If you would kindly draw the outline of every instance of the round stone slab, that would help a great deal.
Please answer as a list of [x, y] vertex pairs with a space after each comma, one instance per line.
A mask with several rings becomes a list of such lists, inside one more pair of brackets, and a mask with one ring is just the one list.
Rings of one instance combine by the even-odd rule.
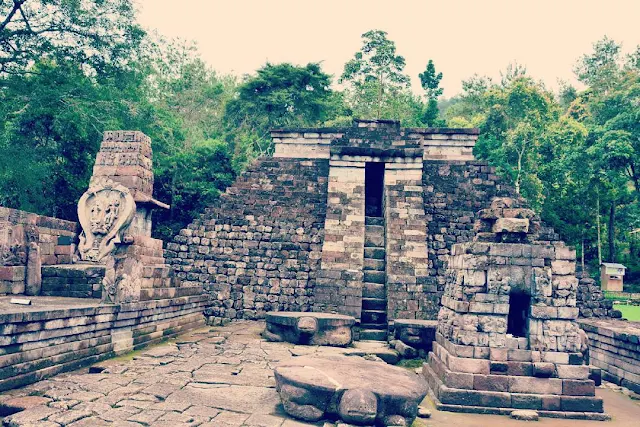
[[427, 385], [424, 379], [413, 372], [381, 362], [369, 361], [357, 356], [332, 355], [319, 357], [298, 357], [283, 362], [276, 367], [275, 374], [277, 388], [285, 410], [288, 414], [296, 418], [308, 421], [317, 421], [321, 419], [337, 417], [348, 423], [359, 425], [400, 426], [410, 426], [417, 414], [419, 404], [427, 394]]
[[314, 312], [271, 312], [266, 315], [266, 328], [263, 335], [267, 340], [279, 342], [283, 341], [297, 344], [312, 345], [347, 346], [352, 343], [352, 328], [355, 323], [355, 318], [338, 314]]

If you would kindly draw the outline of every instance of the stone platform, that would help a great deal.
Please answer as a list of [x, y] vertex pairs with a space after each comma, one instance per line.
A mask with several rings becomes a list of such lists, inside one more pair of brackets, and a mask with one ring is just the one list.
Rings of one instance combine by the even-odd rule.
[[[267, 342], [258, 335], [264, 328], [264, 322], [238, 321], [222, 327], [202, 328], [181, 335], [173, 340], [126, 357], [102, 362], [91, 369], [56, 375], [23, 388], [0, 393], [0, 424], [23, 427], [42, 426], [98, 427], [107, 426], [139, 427], [143, 426], [162, 427], [195, 426], [206, 427], [310, 427], [335, 426], [334, 421], [304, 422], [293, 419], [285, 413], [275, 387], [274, 366], [292, 359], [302, 352], [312, 358], [347, 352], [353, 349], [322, 346], [298, 346], [288, 343]], [[426, 398], [423, 404], [433, 412], [429, 420], [416, 419], [413, 427], [475, 427], [482, 426], [521, 427], [528, 424], [502, 416], [438, 411]], [[609, 387], [598, 387], [595, 394], [604, 399], [607, 409], [613, 416], [612, 421], [602, 424], [584, 420], [570, 420], [571, 427], [636, 427], [640, 414], [640, 403]], [[564, 419], [543, 418], [537, 423], [546, 427], [566, 427], [570, 423]]]
[[[568, 353], [552, 352], [543, 353], [526, 350], [485, 348], [455, 345], [438, 336], [428, 362], [423, 365], [423, 374], [430, 386], [430, 394], [438, 409], [456, 412], [470, 412], [507, 415], [515, 410], [524, 409], [536, 410], [543, 417], [598, 420], [609, 420], [610, 416], [604, 413], [602, 399], [595, 395], [595, 383], [588, 378], [590, 368], [582, 363], [581, 355], [576, 354], [572, 359]], [[467, 350], [471, 350], [472, 354], [463, 354]]]
[[423, 379], [411, 372], [382, 362], [369, 361], [361, 357], [336, 355], [320, 357], [301, 357], [279, 364], [275, 370], [277, 388], [285, 410], [290, 416], [307, 421], [316, 421], [326, 417], [331, 418], [336, 417], [348, 423], [359, 425], [400, 426], [410, 426], [417, 414], [418, 405], [427, 394], [427, 386]]
[[0, 392], [29, 384], [62, 372], [71, 370], [154, 343], [203, 324], [203, 312], [207, 297], [201, 295], [187, 297], [125, 304], [101, 304], [100, 300], [84, 298], [40, 297], [26, 297], [32, 300], [32, 305], [17, 305], [9, 303], [10, 297], [0, 297]]
[[263, 336], [270, 341], [279, 342], [283, 341], [296, 344], [311, 345], [346, 346], [351, 344], [353, 337], [352, 328], [356, 322], [354, 317], [329, 313], [307, 312], [271, 312], [266, 315], [266, 326]]

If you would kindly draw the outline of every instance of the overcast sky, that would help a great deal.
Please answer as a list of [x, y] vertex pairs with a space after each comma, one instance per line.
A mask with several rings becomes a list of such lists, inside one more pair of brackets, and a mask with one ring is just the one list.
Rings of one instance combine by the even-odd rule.
[[325, 71], [339, 77], [343, 66], [361, 46], [361, 34], [371, 29], [380, 29], [388, 32], [388, 37], [396, 43], [397, 52], [405, 57], [407, 65], [405, 71], [412, 77], [414, 90], [420, 88], [417, 74], [423, 71], [429, 59], [433, 59], [438, 70], [445, 74], [441, 83], [447, 97], [461, 92], [461, 81], [476, 73], [499, 79], [499, 72], [514, 60], [527, 67], [529, 74], [556, 90], [558, 78], [574, 83], [573, 66], [578, 58], [591, 50], [592, 43], [606, 35], [623, 44], [623, 50], [630, 53], [640, 42], [640, 0], [475, 0], [398, 0], [390, 1], [368, 0], [139, 0], [139, 22], [148, 29], [157, 29], [162, 35], [196, 41], [203, 59], [219, 72], [239, 74], [251, 73], [268, 61], [273, 63], [286, 62], [303, 65], [309, 62], [321, 62]]

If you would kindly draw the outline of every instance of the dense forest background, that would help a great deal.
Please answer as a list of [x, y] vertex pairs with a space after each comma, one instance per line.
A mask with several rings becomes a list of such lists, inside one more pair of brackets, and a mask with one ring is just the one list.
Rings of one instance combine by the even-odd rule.
[[600, 260], [626, 263], [629, 282], [640, 280], [640, 46], [630, 55], [622, 55], [620, 43], [604, 37], [577, 61], [574, 69], [583, 91], [566, 84], [555, 94], [518, 64], [507, 65], [499, 82], [475, 74], [463, 83], [463, 94], [442, 100], [441, 77], [432, 61], [425, 58], [425, 71], [419, 75], [421, 91], [413, 91], [405, 71], [405, 60], [384, 31], [372, 30], [362, 35], [362, 47], [345, 66], [341, 76], [326, 75], [319, 63], [303, 65], [268, 63], [248, 76], [221, 75], [202, 61], [194, 44], [178, 40], [169, 41], [137, 26], [132, 0], [0, 0], [0, 205], [72, 220], [76, 219], [76, 202], [86, 188], [104, 129], [140, 129], [153, 139], [156, 197], [173, 208], [155, 217], [157, 237], [168, 239], [213, 201], [255, 157], [271, 154], [270, 127], [348, 126], [354, 118], [388, 118], [400, 120], [404, 126], [478, 127], [482, 131], [474, 154], [489, 161], [569, 244], [575, 245], [585, 263], [596, 266]]

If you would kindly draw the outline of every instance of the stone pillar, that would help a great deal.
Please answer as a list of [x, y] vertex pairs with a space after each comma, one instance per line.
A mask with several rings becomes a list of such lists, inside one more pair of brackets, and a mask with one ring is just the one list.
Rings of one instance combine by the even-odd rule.
[[353, 316], [360, 320], [362, 297], [364, 252], [365, 208], [365, 162], [331, 160], [328, 187], [328, 198], [324, 240], [322, 251], [321, 268], [316, 281], [314, 311], [336, 312]]
[[26, 274], [25, 295], [34, 296], [40, 295], [42, 286], [42, 268], [40, 251], [40, 247], [37, 242], [30, 242], [28, 246], [27, 267]]
[[400, 318], [407, 319], [421, 318], [422, 314], [427, 312], [424, 306], [432, 303], [432, 296], [426, 292], [436, 292], [426, 287], [428, 275], [428, 261], [426, 239], [426, 219], [425, 215], [422, 182], [422, 158], [416, 158], [414, 162], [386, 163], [384, 183], [386, 240], [386, 266], [387, 318], [391, 320]]

